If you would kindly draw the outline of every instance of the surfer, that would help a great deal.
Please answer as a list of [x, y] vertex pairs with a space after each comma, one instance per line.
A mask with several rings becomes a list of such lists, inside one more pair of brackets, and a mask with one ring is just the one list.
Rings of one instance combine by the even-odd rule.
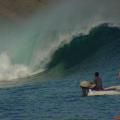
[[100, 76], [99, 77], [99, 72], [95, 72], [95, 75], [94, 82], [96, 85], [94, 88], [94, 90], [103, 90], [102, 84], [102, 80]]

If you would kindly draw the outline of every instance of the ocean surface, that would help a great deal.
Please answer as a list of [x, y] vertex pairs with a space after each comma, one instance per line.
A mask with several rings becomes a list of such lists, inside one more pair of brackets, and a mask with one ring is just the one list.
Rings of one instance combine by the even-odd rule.
[[[17, 87], [5, 88], [0, 89], [0, 120], [113, 120], [114, 115], [115, 116], [120, 115], [120, 96], [106, 96], [86, 97], [81, 97], [81, 91], [79, 87], [80, 78], [80, 74], [71, 74], [70, 76], [62, 79], [51, 80], [34, 83], [32, 83]], [[120, 83], [120, 81], [117, 82]]]
[[[63, 71], [68, 74], [65, 74], [62, 76], [55, 77], [55, 73], [62, 73], [59, 67], [52, 71], [51, 75], [46, 73], [42, 78], [40, 74], [24, 79], [21, 81], [25, 81], [24, 84], [15, 85], [11, 86], [7, 85], [4, 87], [0, 82], [0, 120], [113, 120], [113, 116], [120, 116], [120, 96], [115, 95], [111, 96], [105, 96], [83, 97], [81, 96], [80, 81], [87, 80], [93, 81], [93, 76], [96, 71], [100, 72], [100, 76], [102, 77], [103, 82], [103, 86], [106, 87], [120, 85], [120, 81], [117, 75], [120, 68], [120, 36], [120, 32], [119, 28], [109, 27], [101, 27], [93, 30], [90, 34], [76, 37], [70, 44], [70, 46], [65, 46], [57, 50], [56, 56], [52, 58], [52, 65], [58, 65], [62, 61], [64, 65], [68, 64], [70, 68]], [[73, 51], [72, 55], [74, 56], [69, 59], [64, 55], [68, 52], [65, 51]], [[83, 47], [87, 45], [85, 44], [89, 44], [90, 48], [95, 48], [91, 51], [87, 46], [87, 49], [81, 48], [81, 43]], [[79, 56], [80, 63], [76, 63], [77, 56]], [[100, 45], [98, 50], [95, 45]], [[8, 64], [7, 63], [8, 69], [12, 67]], [[75, 41], [80, 42], [79, 46]], [[15, 74], [10, 74], [10, 78]], [[6, 59], [7, 57], [2, 56], [6, 60]], [[3, 77], [7, 74], [2, 74]], [[13, 84], [12, 81], [8, 83]], [[78, 48], [76, 50], [76, 44]], [[59, 50], [63, 50], [60, 53]], [[77, 54], [77, 50], [81, 50], [78, 52]], [[81, 57], [85, 59], [83, 61]], [[16, 69], [12, 73], [18, 70]], [[4, 84], [7, 84], [7, 80]], [[78, 53], [84, 51], [80, 54]], [[7, 59], [8, 63], [10, 61]], [[3, 66], [2, 70], [5, 67]], [[74, 62], [75, 64], [71, 64]], [[20, 81], [21, 79], [17, 79]], [[6, 70], [9, 71], [9, 69]], [[19, 67], [21, 66], [16, 66]], [[6, 65], [6, 61], [5, 64]]]
[[[28, 2], [24, 0], [24, 4], [17, 2], [18, 4], [13, 0], [14, 5], [12, 7], [27, 4], [27, 8], [21, 7], [14, 9], [10, 9], [12, 4], [9, 4], [4, 0], [2, 7], [1, 5], [0, 22], [0, 97], [0, 120], [113, 120], [113, 116], [120, 116], [120, 95], [105, 96], [83, 97], [81, 95], [80, 82], [84, 80], [93, 81], [95, 72], [99, 72], [103, 82], [103, 87], [120, 86], [120, 81], [118, 78], [118, 72], [120, 72], [120, 8], [119, 0], [106, 0], [102, 1], [98, 0], [58, 0], [54, 5], [44, 7], [41, 11], [37, 11], [30, 16], [25, 16], [25, 14], [33, 11], [30, 7], [34, 1], [32, 0]], [[16, 14], [18, 9], [19, 15], [25, 17], [25, 19], [19, 19], [20, 17]], [[42, 2], [44, 0], [38, 0]], [[28, 11], [25, 10], [28, 8]]]

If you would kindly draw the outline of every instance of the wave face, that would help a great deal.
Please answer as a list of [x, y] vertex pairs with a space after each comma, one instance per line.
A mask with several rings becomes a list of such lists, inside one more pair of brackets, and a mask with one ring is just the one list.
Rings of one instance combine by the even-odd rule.
[[[76, 66], [82, 62], [86, 59], [90, 57], [96, 53], [98, 51], [104, 46], [114, 42], [115, 43], [119, 43], [120, 41], [120, 28], [118, 27], [108, 25], [110, 24], [104, 23], [106, 24], [102, 24], [90, 30], [90, 32], [86, 35], [81, 35], [81, 34], [73, 38], [71, 42], [68, 44], [66, 44], [59, 48], [55, 51], [52, 57], [52, 59], [48, 65], [48, 68], [52, 68], [60, 64], [63, 64], [65, 68], [70, 68]], [[109, 52], [108, 54], [110, 54]]]
[[[0, 26], [1, 24], [0, 33], [0, 64], [3, 64], [0, 67], [1, 74], [0, 80], [4, 81], [5, 80], [10, 80], [36, 74], [40, 72], [58, 65], [59, 63], [63, 63], [65, 67], [69, 67], [76, 66], [81, 61], [92, 55], [97, 48], [94, 48], [99, 46], [97, 42], [96, 43], [90, 38], [95, 38], [95, 34], [91, 33], [87, 35], [82, 35], [80, 39], [85, 39], [77, 41], [80, 42], [81, 46], [74, 40], [70, 42], [73, 35], [78, 36], [73, 39], [79, 39], [78, 33], [86, 33], [92, 27], [105, 22], [109, 23], [113, 23], [119, 26], [119, 4], [113, 0], [109, 1], [109, 6], [107, 1], [102, 2], [98, 0], [91, 0], [93, 1], [87, 0], [86, 1], [80, 0], [60, 0], [54, 3], [56, 4], [50, 2], [50, 6], [40, 11], [39, 10], [35, 13], [31, 15], [27, 18], [23, 20], [19, 19], [12, 20], [6, 19], [4, 17], [0, 17]], [[57, 48], [57, 55], [52, 55], [57, 57], [52, 57], [51, 61], [51, 56]], [[104, 45], [104, 41], [100, 42], [100, 46]], [[64, 50], [63, 48], [59, 49], [62, 43], [64, 46]], [[4, 14], [8, 16], [7, 12], [5, 8]], [[23, 8], [21, 14], [26, 12]], [[87, 46], [91, 46], [89, 52]], [[77, 57], [76, 61], [72, 59]], [[78, 51], [82, 51], [80, 52], [78, 56]], [[58, 54], [58, 52], [63, 52], [61, 53]], [[15, 13], [17, 12], [15, 9]], [[74, 44], [78, 44], [78, 46], [76, 45]], [[64, 44], [69, 43], [71, 44]], [[13, 18], [14, 19], [14, 15]]]

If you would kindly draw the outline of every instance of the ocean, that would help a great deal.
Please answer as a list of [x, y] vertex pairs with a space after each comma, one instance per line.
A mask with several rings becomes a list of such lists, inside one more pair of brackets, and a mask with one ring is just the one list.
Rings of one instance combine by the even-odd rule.
[[[12, 4], [6, 5], [6, 1], [1, 13], [0, 20], [1, 29], [0, 27], [0, 120], [114, 120], [114, 116], [120, 116], [120, 95], [102, 96], [82, 97], [80, 82], [84, 80], [93, 81], [95, 72], [99, 72], [103, 82], [103, 87], [120, 86], [120, 81], [118, 78], [118, 72], [120, 72], [120, 22], [119, 11], [120, 5], [117, 0], [107, 0], [103, 1], [97, 0], [65, 0], [67, 1], [60, 0], [53, 5], [46, 7], [43, 9], [25, 17], [23, 13], [27, 13], [26, 9], [20, 8], [19, 14], [25, 18], [20, 20], [16, 13], [16, 9], [10, 9]], [[32, 8], [29, 10], [29, 4], [33, 4], [28, 2], [28, 12], [32, 12]], [[9, 8], [11, 14], [9, 17]]]
[[0, 119], [3, 120], [113, 120], [114, 115], [115, 116], [119, 116], [120, 114], [120, 96], [102, 96], [86, 97], [82, 97], [81, 95], [81, 91], [79, 87], [79, 85], [80, 79], [79, 74], [74, 74], [62, 79], [45, 81], [39, 83], [29, 84], [17, 87], [0, 89]]
[[[69, 47], [65, 45], [59, 48], [54, 53], [51, 60], [47, 66], [48, 68], [47, 72], [44, 71], [43, 76], [42, 73], [23, 78], [23, 74], [27, 69], [22, 69], [22, 75], [22, 79], [18, 78], [18, 74], [16, 68], [11, 75], [11, 71], [7, 76], [3, 74], [1, 78], [11, 78], [10, 80], [4, 81], [1, 82], [0, 97], [0, 120], [112, 120], [114, 116], [120, 116], [120, 96], [102, 96], [86, 97], [82, 97], [80, 86], [80, 81], [87, 80], [93, 81], [94, 72], [99, 71], [102, 78], [104, 87], [114, 86], [120, 84], [120, 82], [117, 77], [117, 73], [119, 70], [120, 58], [119, 53], [120, 55], [119, 28], [115, 27], [111, 27], [107, 25], [100, 25], [94, 29], [87, 35], [81, 35], [76, 37], [69, 43]], [[81, 43], [83, 47], [84, 45], [89, 44], [89, 47], [95, 49], [87, 49], [81, 48]], [[70, 52], [72, 57], [66, 57], [65, 54], [70, 54]], [[14, 75], [13, 73], [17, 74], [12, 79], [10, 76]], [[92, 38], [94, 40], [89, 43], [87, 42]], [[17, 79], [10, 81], [15, 77], [17, 77]], [[83, 54], [80, 55], [81, 49]], [[5, 61], [7, 57], [3, 57]], [[104, 39], [107, 41], [104, 44]], [[6, 68], [11, 68], [10, 65]], [[18, 81], [23, 81], [20, 83], [16, 81]], [[101, 41], [98, 41], [100, 37]], [[81, 42], [82, 39], [85, 42]], [[76, 50], [76, 44], [78, 48]], [[75, 51], [79, 49], [79, 52]], [[16, 67], [20, 68], [20, 65]], [[18, 70], [21, 71], [21, 69]]]

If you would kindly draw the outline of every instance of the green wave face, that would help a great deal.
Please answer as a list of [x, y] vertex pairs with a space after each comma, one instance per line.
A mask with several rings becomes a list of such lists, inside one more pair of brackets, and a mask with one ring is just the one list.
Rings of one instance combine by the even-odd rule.
[[64, 63], [65, 68], [70, 68], [78, 65], [86, 59], [93, 55], [104, 46], [113, 42], [119, 43], [120, 41], [120, 29], [119, 27], [109, 26], [109, 25], [105, 23], [105, 24], [100, 25], [90, 30], [90, 32], [86, 35], [79, 35], [73, 38], [71, 42], [69, 44], [65, 44], [61, 47], [57, 49], [54, 53], [52, 57], [52, 59], [48, 65], [48, 68], [52, 68], [62, 63], [63, 65]]

